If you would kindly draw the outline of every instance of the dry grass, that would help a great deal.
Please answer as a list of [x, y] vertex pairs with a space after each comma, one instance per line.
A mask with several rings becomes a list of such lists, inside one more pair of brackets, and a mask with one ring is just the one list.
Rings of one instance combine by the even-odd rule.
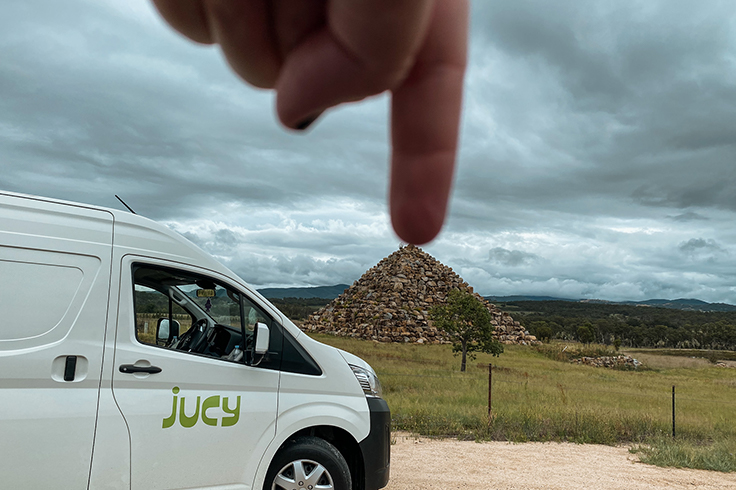
[[[624, 442], [644, 442], [671, 433], [671, 391], [674, 384], [677, 388], [677, 436], [692, 441], [736, 440], [736, 426], [733, 422], [736, 411], [736, 370], [716, 367], [710, 363], [684, 357], [647, 359], [652, 365], [646, 370], [622, 371], [576, 365], [551, 359], [543, 353], [524, 346], [509, 346], [499, 359], [483, 354], [469, 366], [467, 373], [459, 373], [459, 360], [452, 356], [450, 345], [385, 344], [320, 335], [318, 340], [351, 352], [365, 359], [376, 369], [384, 386], [384, 395], [391, 408], [395, 428], [427, 435], [446, 435], [466, 438], [523, 441], [568, 441], [613, 444]], [[488, 422], [488, 365], [493, 362], [493, 420]]]
[[647, 353], [639, 353], [632, 351], [626, 351], [622, 353], [632, 356], [649, 368], [657, 370], [683, 369], [706, 368], [712, 366], [711, 362], [704, 358], [646, 354]]
[[658, 438], [649, 445], [642, 447], [637, 447], [629, 450], [633, 453], [638, 453], [641, 462], [663, 467], [670, 467], [700, 469], [711, 470], [723, 472], [736, 472], [736, 443], [733, 439], [720, 441], [713, 443], [701, 444], [669, 438]]

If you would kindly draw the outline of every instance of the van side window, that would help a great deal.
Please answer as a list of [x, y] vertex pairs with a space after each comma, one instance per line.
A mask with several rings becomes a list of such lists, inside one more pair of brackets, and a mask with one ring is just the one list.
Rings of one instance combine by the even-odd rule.
[[136, 320], [135, 333], [138, 341], [145, 344], [236, 362], [247, 362], [256, 323], [260, 322], [270, 325], [270, 320], [261, 309], [236, 290], [208, 277], [174, 269], [138, 264], [133, 266], [135, 316]]

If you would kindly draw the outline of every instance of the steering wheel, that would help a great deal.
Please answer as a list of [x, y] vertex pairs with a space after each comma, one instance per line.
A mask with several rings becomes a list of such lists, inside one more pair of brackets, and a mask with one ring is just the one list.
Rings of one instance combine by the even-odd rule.
[[197, 348], [201, 342], [202, 338], [206, 337], [204, 329], [202, 328], [208, 324], [207, 319], [203, 318], [195, 322], [180, 338], [176, 346], [176, 350], [183, 350], [191, 352]]

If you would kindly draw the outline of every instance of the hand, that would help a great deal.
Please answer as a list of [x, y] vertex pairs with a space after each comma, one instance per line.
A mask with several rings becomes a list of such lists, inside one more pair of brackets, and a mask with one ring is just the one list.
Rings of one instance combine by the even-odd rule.
[[402, 240], [416, 244], [426, 243], [437, 235], [444, 222], [455, 162], [466, 58], [468, 3], [464, 0], [153, 0], [163, 17], [176, 29], [194, 41], [202, 43], [218, 43], [234, 71], [253, 86], [277, 90], [277, 113], [282, 123], [291, 129], [304, 130], [325, 110], [344, 102], [356, 101], [387, 90], [391, 91], [392, 162], [390, 196], [391, 217], [394, 229]]

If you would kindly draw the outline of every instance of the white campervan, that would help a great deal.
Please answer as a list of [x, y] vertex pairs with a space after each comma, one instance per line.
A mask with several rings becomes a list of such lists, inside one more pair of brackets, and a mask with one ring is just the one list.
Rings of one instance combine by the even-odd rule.
[[310, 339], [259, 294], [206, 253], [166, 227], [127, 212], [0, 191], [0, 489], [127, 489], [372, 490], [384, 487], [389, 477], [390, 414], [374, 371], [362, 359]]

